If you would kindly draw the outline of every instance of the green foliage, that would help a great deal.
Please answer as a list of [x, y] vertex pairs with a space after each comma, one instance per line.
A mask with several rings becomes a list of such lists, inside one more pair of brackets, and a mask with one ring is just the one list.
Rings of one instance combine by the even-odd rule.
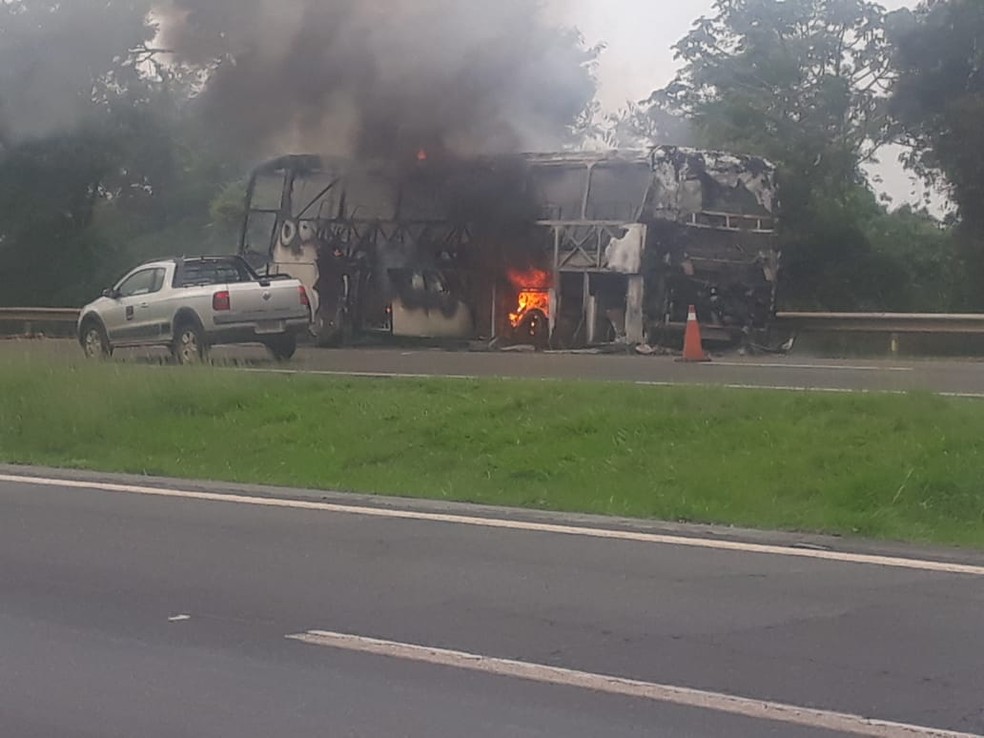
[[883, 29], [882, 7], [866, 0], [792, 0], [780, 3], [769, 0], [717, 0], [714, 16], [701, 19], [676, 48], [685, 70], [661, 95], [665, 102], [688, 113], [703, 142], [754, 153], [780, 161], [792, 176], [808, 177], [821, 186], [841, 187], [845, 181], [858, 178], [858, 166], [885, 138], [884, 94], [890, 79], [890, 52]]
[[[237, 249], [245, 195], [244, 171], [297, 125], [320, 143], [326, 140], [325, 121], [310, 106], [341, 84], [342, 99], [359, 98], [373, 120], [361, 120], [364, 135], [378, 137], [379, 151], [388, 151], [402, 136], [414, 136], [405, 119], [440, 111], [425, 121], [440, 128], [487, 128], [495, 112], [470, 102], [485, 100], [493, 76], [503, 88], [525, 83], [514, 113], [531, 116], [575, 146], [590, 123], [597, 49], [586, 48], [579, 33], [540, 22], [530, 24], [513, 40], [521, 44], [505, 55], [497, 43], [477, 48], [462, 38], [464, 71], [476, 79], [455, 86], [466, 98], [449, 114], [447, 87], [419, 74], [412, 95], [407, 88], [405, 54], [394, 52], [390, 61], [399, 75], [379, 75], [372, 67], [374, 48], [365, 43], [339, 44], [328, 54], [325, 36], [310, 32], [297, 39], [308, 46], [300, 57], [324, 67], [306, 76], [297, 75], [296, 55], [284, 56], [283, 85], [262, 73], [251, 74], [249, 64], [272, 64], [272, 60], [240, 51], [265, 35], [264, 13], [235, 0], [220, 14], [211, 0], [209, 12], [181, 13], [179, 4], [155, 0], [0, 0], [0, 305], [78, 305], [90, 299], [122, 272], [142, 259], [177, 254], [232, 252]], [[345, 19], [346, 4], [310, 2], [304, 12], [320, 20], [320, 28], [333, 29], [324, 19]], [[391, 17], [385, 26], [399, 43], [420, 44], [419, 36]], [[536, 0], [522, 0], [505, 9], [489, 7], [489, 16], [522, 15], [539, 7]], [[155, 38], [168, 43], [175, 32], [184, 39], [170, 56], [148, 46]], [[423, 15], [408, 5], [408, 16], [443, 22], [444, 12], [436, 6]], [[565, 78], [551, 96], [541, 96], [538, 89], [557, 76]], [[204, 41], [200, 54], [187, 54], [189, 38], [181, 29]], [[431, 61], [455, 58], [455, 50], [438, 45]], [[496, 126], [511, 130], [512, 116], [501, 110]], [[469, 16], [456, 2], [447, 2], [445, 10]], [[350, 60], [352, 69], [339, 68], [338, 53]], [[160, 36], [152, 18], [161, 19], [168, 32]], [[398, 98], [407, 108], [400, 114], [391, 108]], [[244, 41], [227, 49], [220, 39]], [[370, 12], [374, 32], [383, 29]], [[481, 36], [487, 31], [477, 23], [473, 29]], [[434, 74], [449, 72], [440, 63]]]
[[834, 309], [859, 308], [878, 299], [878, 287], [871, 280], [880, 265], [865, 233], [864, 217], [872, 215], [860, 167], [881, 140], [886, 124], [881, 93], [888, 81], [888, 49], [884, 39], [881, 9], [872, 3], [854, 0], [833, 3], [822, 0], [794, 0], [780, 4], [767, 0], [719, 0], [714, 17], [702, 20], [676, 48], [686, 67], [678, 80], [663, 93], [664, 99], [689, 113], [700, 142], [713, 147], [746, 151], [765, 156], [779, 163], [782, 196], [782, 237], [787, 269], [782, 290], [785, 301]]
[[984, 456], [984, 406], [980, 402], [924, 396], [851, 396], [696, 388], [646, 388], [574, 382], [551, 383], [492, 380], [355, 380], [236, 375], [233, 382], [225, 370], [152, 369], [115, 364], [76, 367], [0, 362], [0, 383], [15, 390], [0, 394], [0, 461], [399, 495], [668, 520], [816, 531], [984, 546], [984, 500], [979, 479]]
[[230, 165], [209, 161], [205, 155], [181, 145], [183, 121], [158, 100], [145, 110], [127, 105], [107, 113], [100, 131], [90, 127], [19, 144], [0, 160], [0, 300], [8, 304], [78, 305], [88, 300], [139, 259], [178, 253], [230, 252], [236, 248], [235, 231], [210, 226], [208, 205], [212, 195], [229, 177]]
[[943, 312], [963, 309], [965, 298], [955, 235], [927, 213], [907, 206], [889, 213], [866, 186], [854, 185], [838, 199], [818, 198], [810, 204], [809, 219], [810, 227], [787, 253], [782, 299], [787, 305], [802, 309], [917, 312]]
[[[889, 14], [869, 0], [718, 0], [710, 17], [702, 18], [676, 48], [684, 69], [674, 83], [598, 125], [598, 106], [590, 104], [570, 121], [571, 144], [588, 135], [612, 144], [675, 143], [759, 154], [778, 162], [782, 191], [783, 303], [794, 308], [936, 310], [984, 308], [984, 208], [984, 71], [984, 6], [976, 0], [936, 0], [915, 11]], [[154, 0], [8, 0], [0, 3], [0, 303], [76, 305], [88, 299], [136, 261], [167, 254], [228, 252], [236, 248], [243, 207], [245, 156], [240, 148], [216, 145], [225, 135], [208, 115], [208, 84], [224, 77], [206, 64], [163, 65], [149, 45], [157, 33], [148, 13]], [[911, 146], [910, 163], [923, 175], [946, 178], [960, 207], [960, 229], [944, 228], [926, 214], [905, 208], [892, 214], [874, 197], [862, 171], [884, 142], [901, 137]], [[577, 92], [569, 110], [580, 109], [601, 47], [586, 50], [576, 32], [560, 32], [551, 42], [564, 52]], [[209, 16], [209, 29], [222, 32], [222, 16]]]
[[661, 90], [654, 93], [649, 99], [642, 103], [631, 103], [614, 113], [608, 115], [603, 126], [597, 131], [595, 137], [611, 148], [636, 148], [655, 145], [690, 146], [694, 144], [693, 127], [686, 114], [666, 99], [665, 92]]
[[212, 222], [217, 226], [222, 228], [229, 232], [234, 232], [241, 228], [246, 212], [246, 201], [247, 179], [237, 179], [227, 184], [210, 204], [210, 213]]
[[92, 282], [112, 259], [112, 254], [93, 235], [91, 228], [102, 182], [112, 167], [113, 145], [97, 133], [87, 133], [54, 137], [21, 145], [8, 154], [0, 164], [0, 235], [0, 300], [9, 304], [58, 304], [66, 299], [74, 303], [80, 296], [72, 293], [74, 284]]
[[[75, 306], [87, 301], [140, 259], [168, 254], [234, 250], [235, 233], [210, 226], [208, 204], [218, 189], [239, 171], [237, 167], [210, 154], [208, 142], [196, 126], [189, 107], [195, 78], [157, 64], [146, 45], [155, 33], [148, 20], [149, 0], [85, 0], [69, 3], [18, 0], [0, 5], [0, 206], [0, 304]], [[33, 50], [52, 49], [41, 58]]]
[[146, 44], [154, 37], [154, 27], [147, 21], [152, 0], [4, 0], [0, 5], [0, 154], [23, 137], [39, 138], [102, 122], [101, 117], [123, 89], [128, 89], [140, 73], [137, 67]]
[[[904, 11], [894, 15], [889, 31], [896, 45], [894, 62], [899, 74], [891, 102], [891, 110], [898, 122], [901, 139], [910, 147], [909, 162], [918, 172], [948, 189], [959, 208], [961, 252], [971, 284], [978, 287], [984, 282], [984, 167], [984, 42], [984, 4], [976, 0], [939, 0], [923, 4], [914, 12]], [[984, 308], [980, 289], [968, 289], [968, 301], [976, 309]]]
[[926, 212], [905, 206], [891, 213], [885, 213], [881, 208], [865, 221], [865, 232], [876, 260], [880, 267], [879, 274], [881, 289], [871, 307], [876, 310], [883, 309], [907, 312], [962, 312], [968, 310], [967, 284], [962, 271], [962, 263], [955, 234]]
[[897, 46], [894, 61], [900, 73], [894, 90], [891, 107], [913, 152], [911, 163], [927, 175], [944, 174], [958, 201], [965, 208], [964, 216], [984, 225], [984, 216], [978, 206], [984, 196], [984, 127], [980, 125], [984, 111], [984, 5], [974, 0], [948, 0], [923, 5], [916, 12], [904, 11], [892, 17], [891, 32]]
[[647, 123], [660, 134], [670, 129], [700, 146], [758, 154], [778, 163], [782, 202], [781, 237], [785, 265], [779, 298], [786, 307], [845, 310], [945, 310], [960, 302], [959, 269], [952, 236], [926, 215], [904, 209], [892, 214], [874, 197], [862, 169], [893, 136], [887, 98], [894, 76], [888, 27], [891, 18], [879, 4], [865, 0], [717, 0], [712, 16], [701, 19], [676, 48], [684, 67], [675, 82], [653, 94], [643, 111], [633, 111], [619, 122], [633, 130], [645, 132]]

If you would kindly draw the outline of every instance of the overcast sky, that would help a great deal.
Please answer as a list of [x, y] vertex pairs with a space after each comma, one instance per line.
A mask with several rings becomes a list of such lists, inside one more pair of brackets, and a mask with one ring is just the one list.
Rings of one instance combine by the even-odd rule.
[[[589, 44], [604, 42], [608, 47], [601, 60], [599, 74], [601, 86], [600, 99], [607, 109], [617, 109], [630, 100], [641, 100], [671, 80], [677, 68], [672, 48], [690, 29], [695, 20], [711, 11], [714, 0], [549, 0], [565, 17], [566, 22], [576, 26], [584, 33]], [[898, 203], [917, 200], [921, 189], [904, 171], [897, 161], [898, 151], [884, 151], [878, 172], [886, 182], [884, 188]], [[882, 4], [890, 9], [915, 6], [917, 0], [882, 0]]]
[[[568, 22], [578, 27], [585, 35], [590, 45], [603, 41], [609, 46], [602, 58], [600, 72], [602, 101], [608, 107], [617, 108], [626, 101], [644, 99], [653, 90], [666, 84], [674, 75], [676, 68], [672, 48], [690, 29], [696, 19], [711, 12], [714, 0], [550, 0], [563, 7]], [[915, 5], [915, 0], [883, 0], [881, 4], [890, 9]]]

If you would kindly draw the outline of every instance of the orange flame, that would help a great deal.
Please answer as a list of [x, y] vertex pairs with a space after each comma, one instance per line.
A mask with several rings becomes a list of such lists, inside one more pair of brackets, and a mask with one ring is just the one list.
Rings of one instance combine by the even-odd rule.
[[530, 313], [537, 310], [549, 318], [550, 312], [550, 296], [549, 292], [552, 285], [552, 276], [547, 272], [541, 270], [534, 269], [524, 272], [510, 269], [508, 276], [511, 283], [519, 292], [517, 300], [517, 309], [508, 316], [513, 328], [518, 328]]

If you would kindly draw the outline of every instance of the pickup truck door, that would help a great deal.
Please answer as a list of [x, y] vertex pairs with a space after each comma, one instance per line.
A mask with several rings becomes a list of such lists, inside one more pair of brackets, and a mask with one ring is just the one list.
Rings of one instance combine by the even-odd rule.
[[108, 333], [111, 341], [123, 343], [145, 341], [159, 335], [151, 320], [151, 298], [162, 289], [166, 270], [157, 267], [138, 270], [124, 279], [116, 289], [116, 296], [113, 306], [107, 310], [104, 316]]
[[170, 340], [174, 315], [177, 308], [178, 297], [173, 285], [174, 267], [169, 267], [155, 282], [155, 291], [150, 295], [149, 306], [146, 300], [140, 303], [136, 307], [139, 317], [142, 322], [141, 330], [145, 332], [147, 339], [159, 342], [165, 342]]

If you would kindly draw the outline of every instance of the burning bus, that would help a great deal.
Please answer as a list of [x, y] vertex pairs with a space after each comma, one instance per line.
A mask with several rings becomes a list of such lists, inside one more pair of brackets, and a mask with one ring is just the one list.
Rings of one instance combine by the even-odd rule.
[[678, 329], [694, 304], [709, 336], [748, 342], [768, 330], [774, 311], [780, 260], [776, 237], [777, 197], [774, 166], [761, 158], [660, 146], [652, 150], [533, 154], [467, 159], [436, 157], [423, 150], [406, 162], [367, 163], [313, 156], [288, 156], [257, 167], [251, 178], [240, 250], [257, 267], [303, 280], [316, 298], [315, 334], [320, 345], [337, 345], [358, 334], [455, 339], [495, 339], [564, 348], [613, 343], [657, 343]]

